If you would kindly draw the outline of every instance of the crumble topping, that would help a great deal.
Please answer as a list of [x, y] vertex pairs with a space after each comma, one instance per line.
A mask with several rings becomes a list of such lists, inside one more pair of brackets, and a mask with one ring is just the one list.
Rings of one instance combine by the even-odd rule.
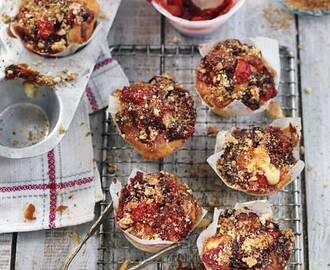
[[41, 53], [54, 54], [61, 52], [69, 45], [69, 32], [73, 27], [75, 25], [81, 25], [81, 35], [84, 41], [88, 41], [89, 35], [84, 24], [91, 24], [97, 15], [91, 10], [87, 8], [83, 1], [73, 0], [25, 0], [18, 13], [13, 21], [13, 27], [15, 32], [23, 41], [26, 47], [33, 51], [37, 51]]
[[35, 70], [28, 65], [26, 64], [19, 64], [15, 65], [11, 65], [5, 68], [5, 76], [6, 80], [13, 80], [17, 78], [20, 78], [26, 80], [26, 81], [34, 83], [40, 86], [49, 86], [51, 87], [56, 85], [56, 83], [53, 77], [48, 75], [44, 75]]
[[114, 94], [119, 98], [121, 107], [119, 112], [116, 113], [115, 120], [123, 135], [125, 131], [137, 133], [134, 139], [144, 144], [151, 144], [156, 141], [161, 141], [170, 142], [176, 140], [185, 140], [191, 137], [195, 131], [196, 111], [194, 107], [194, 103], [192, 98], [188, 91], [184, 89], [168, 76], [154, 76], [148, 83], [144, 82], [137, 82], [128, 87], [124, 87], [122, 90], [118, 91]]
[[290, 229], [280, 230], [278, 225], [270, 219], [265, 220], [252, 212], [243, 212], [240, 210], [231, 210], [227, 209], [219, 216], [218, 227], [216, 235], [206, 240], [204, 246], [202, 257], [203, 262], [209, 267], [214, 270], [223, 270], [238, 269], [243, 270], [247, 269], [262, 270], [267, 270], [284, 269], [293, 251], [294, 245], [294, 237], [293, 233]]
[[5, 24], [9, 24], [11, 21], [11, 17], [8, 15], [3, 13], [3, 14], [0, 15], [1, 19], [1, 21]]
[[56, 212], [60, 213], [61, 214], [66, 210], [68, 209], [68, 206], [61, 204], [56, 208]]
[[265, 112], [268, 117], [272, 119], [278, 119], [285, 118], [285, 115], [283, 110], [279, 102], [275, 100], [272, 100], [267, 108]]
[[36, 91], [35, 86], [46, 86], [53, 87], [57, 84], [65, 82], [69, 82], [75, 80], [77, 76], [77, 74], [73, 72], [65, 70], [61, 72], [62, 73], [55, 77], [48, 75], [42, 74], [30, 66], [26, 64], [14, 64], [5, 68], [5, 80], [14, 80], [17, 78], [24, 79], [24, 86], [27, 93], [34, 95]]
[[36, 219], [35, 215], [36, 209], [35, 205], [32, 203], [28, 203], [25, 208], [23, 212], [24, 220], [27, 221], [31, 221]]
[[224, 152], [217, 162], [217, 169], [225, 180], [233, 187], [252, 193], [263, 194], [275, 191], [282, 183], [287, 181], [289, 176], [287, 174], [290, 169], [295, 165], [297, 161], [293, 153], [294, 149], [299, 142], [299, 136], [296, 129], [290, 123], [289, 127], [282, 129], [270, 126], [265, 128], [255, 127], [248, 129], [234, 129], [230, 135], [226, 137], [226, 142], [223, 148]]
[[193, 197], [192, 192], [186, 184], [179, 183], [176, 176], [170, 174], [162, 171], [163, 172], [145, 174], [138, 172], [135, 177], [130, 180], [130, 184], [126, 185], [121, 192], [119, 202], [119, 206], [116, 212], [116, 219], [118, 224], [123, 230], [127, 230], [135, 236], [141, 239], [159, 239], [173, 241], [179, 241], [185, 238], [193, 228], [202, 212], [196, 201]]
[[248, 107], [253, 110], [257, 109], [266, 102], [277, 95], [274, 79], [274, 73], [266, 64], [259, 49], [253, 46], [242, 44], [239, 40], [231, 39], [219, 43], [203, 58], [196, 72], [197, 80], [197, 89], [199, 83], [206, 84], [207, 90], [203, 91], [199, 89], [200, 92], [207, 92], [201, 94], [206, 103], [213, 107], [220, 108], [224, 108], [235, 100], [239, 100]]

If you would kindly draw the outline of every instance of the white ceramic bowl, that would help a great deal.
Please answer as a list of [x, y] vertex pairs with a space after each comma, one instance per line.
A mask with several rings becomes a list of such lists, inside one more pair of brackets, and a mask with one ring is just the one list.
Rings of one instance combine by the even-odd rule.
[[164, 8], [158, 4], [154, 1], [152, 1], [153, 7], [159, 12], [166, 17], [175, 28], [182, 33], [191, 36], [199, 36], [208, 34], [213, 32], [219, 28], [222, 25], [234, 14], [245, 4], [245, 0], [237, 0], [236, 4], [234, 5], [228, 13], [219, 16], [211, 20], [201, 21], [192, 21], [188, 20], [178, 17], [174, 16]]

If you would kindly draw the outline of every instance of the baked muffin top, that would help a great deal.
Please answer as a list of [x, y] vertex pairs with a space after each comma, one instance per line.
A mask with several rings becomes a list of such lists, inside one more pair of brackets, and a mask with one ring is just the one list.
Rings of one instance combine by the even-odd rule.
[[212, 270], [232, 270], [236, 269], [245, 270], [249, 269], [260, 270], [283, 270], [287, 264], [290, 257], [293, 252], [294, 244], [294, 236], [291, 229], [280, 230], [278, 225], [269, 218], [261, 217], [252, 212], [235, 209], [236, 210], [226, 210], [220, 214], [218, 221], [218, 228], [215, 236], [210, 238], [205, 241], [201, 258], [204, 264]]
[[219, 109], [224, 108], [235, 100], [239, 100], [252, 110], [256, 110], [267, 101], [277, 95], [274, 78], [274, 71], [268, 66], [263, 58], [260, 50], [253, 46], [242, 43], [234, 38], [218, 43], [206, 56], [202, 58], [201, 62], [196, 71], [196, 86], [202, 97], [210, 106]]
[[262, 194], [266, 194], [277, 190], [292, 179], [288, 173], [292, 166], [296, 164], [297, 160], [294, 156], [294, 150], [297, 146], [299, 142], [299, 135], [295, 127], [290, 124], [287, 128], [282, 129], [278, 127], [269, 126], [264, 128], [259, 127], [255, 127], [247, 129], [242, 129], [236, 128], [226, 137], [226, 141], [223, 147], [223, 153], [217, 161], [216, 168], [225, 181], [232, 187], [249, 193]]
[[172, 79], [166, 76], [155, 76], [148, 82], [137, 82], [116, 92], [115, 95], [119, 98], [120, 104], [120, 109], [115, 116], [115, 120], [121, 132], [125, 135], [126, 131], [134, 133], [135, 140], [146, 145], [153, 145], [156, 141], [166, 143], [178, 140], [185, 140], [191, 137], [195, 131], [196, 111], [194, 107], [194, 103], [192, 98], [188, 91], [184, 89]]
[[[97, 2], [93, 0], [89, 1], [83, 0], [23, 0], [18, 13], [15, 17], [12, 24], [14, 32], [21, 38], [27, 48], [33, 51], [50, 55], [61, 52], [68, 47], [71, 39], [70, 32], [75, 25], [79, 26], [80, 31], [79, 36], [80, 41], [87, 41], [94, 29], [95, 20], [97, 15], [94, 11], [98, 11], [98, 6]], [[93, 9], [89, 8], [89, 5], [94, 7]], [[95, 2], [93, 5], [86, 3], [90, 3]]]
[[193, 197], [192, 192], [188, 186], [179, 182], [176, 176], [162, 171], [158, 173], [151, 173], [145, 174], [141, 172], [137, 173], [134, 178], [130, 179], [130, 183], [123, 188], [120, 194], [118, 210], [116, 208], [116, 219], [118, 224], [123, 230], [127, 230], [131, 234], [141, 239], [159, 239], [171, 241], [179, 241], [185, 238], [191, 231], [202, 213], [202, 209], [198, 205], [196, 201]]

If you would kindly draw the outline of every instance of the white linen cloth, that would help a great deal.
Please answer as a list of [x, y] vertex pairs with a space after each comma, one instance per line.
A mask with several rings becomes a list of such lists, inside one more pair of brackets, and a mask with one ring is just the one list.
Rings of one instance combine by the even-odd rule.
[[[81, 102], [69, 129], [60, 144], [49, 152], [34, 158], [16, 160], [12, 159], [0, 158], [0, 205], [1, 209], [0, 222], [0, 233], [38, 230], [75, 225], [90, 221], [94, 218], [94, 211], [95, 203], [103, 199], [99, 175], [95, 166], [88, 114], [99, 110], [107, 106], [109, 95], [116, 89], [128, 84], [127, 78], [118, 63], [112, 59], [109, 51], [105, 49], [95, 66], [94, 70], [87, 86], [84, 97]], [[26, 220], [23, 212], [30, 203], [35, 207], [34, 220]]]

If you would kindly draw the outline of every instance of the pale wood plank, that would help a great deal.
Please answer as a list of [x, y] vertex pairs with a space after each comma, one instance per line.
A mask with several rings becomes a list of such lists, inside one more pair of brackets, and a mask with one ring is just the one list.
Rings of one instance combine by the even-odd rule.
[[104, 112], [103, 110], [98, 112], [91, 115], [90, 116], [90, 124], [92, 132], [92, 138], [94, 154], [94, 158], [98, 165], [99, 165], [101, 160], [102, 160], [102, 153], [101, 149], [103, 144], [103, 138], [102, 136], [104, 128], [103, 125], [104, 116]]
[[329, 165], [330, 155], [330, 146], [329, 142], [330, 126], [329, 120], [330, 110], [329, 103], [330, 105], [330, 64], [329, 60], [330, 50], [329, 31], [330, 33], [330, 17], [325, 16], [321, 18], [307, 17], [299, 17], [299, 29], [301, 45], [301, 78], [302, 88], [310, 87], [314, 90], [310, 95], [303, 91], [303, 105], [305, 145], [306, 145], [305, 154], [306, 163], [307, 167], [306, 172], [306, 182], [308, 222], [309, 252], [310, 269], [330, 269], [330, 260], [328, 247], [330, 240], [330, 234], [329, 230], [330, 220], [330, 169]]
[[11, 257], [12, 237], [12, 234], [0, 234], [0, 269], [3, 270], [8, 270], [10, 269]]
[[[80, 243], [80, 240], [91, 225], [91, 223], [67, 228], [52, 230], [46, 230], [35, 232], [19, 233], [17, 241], [16, 264], [16, 269], [26, 269], [55, 270], [60, 269], [61, 266], [74, 247]], [[96, 237], [92, 237], [82, 249], [73, 262], [70, 269], [96, 269], [97, 261], [97, 252], [98, 242]]]
[[[296, 48], [296, 29], [293, 15], [283, 10], [277, 1], [269, 0], [256, 0], [252, 1], [246, 1], [246, 4], [225, 24], [214, 33], [200, 38], [193, 38], [181, 35], [172, 27], [168, 21], [166, 21], [166, 43], [175, 43], [182, 44], [192, 43], [197, 44], [211, 40], [216, 40], [234, 37], [239, 38], [260, 36], [264, 36], [277, 39], [281, 44], [289, 47], [294, 51]], [[278, 29], [273, 28], [270, 22], [263, 15], [263, 11], [269, 9], [274, 10], [276, 8], [280, 8], [282, 14], [278, 17], [283, 17], [288, 18], [288, 26]]]
[[155, 10], [149, 7], [148, 1], [134, 0], [122, 0], [122, 2], [118, 12], [118, 16], [116, 18], [108, 39], [110, 44], [160, 44], [160, 35], [159, 35], [161, 27], [160, 24], [160, 17]]

